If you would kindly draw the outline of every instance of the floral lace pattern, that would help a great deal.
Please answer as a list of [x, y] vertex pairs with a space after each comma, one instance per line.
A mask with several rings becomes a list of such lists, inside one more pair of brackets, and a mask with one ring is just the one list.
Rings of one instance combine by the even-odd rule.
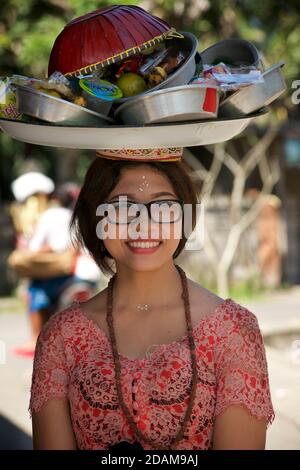
[[[38, 339], [34, 361], [29, 409], [30, 414], [37, 412], [52, 398], [68, 397], [72, 424], [79, 449], [106, 449], [123, 440], [133, 442], [137, 439], [118, 402], [112, 352], [106, 333], [83, 313], [79, 302], [53, 316], [43, 328]], [[198, 379], [196, 397], [190, 419], [183, 438], [177, 445], [177, 450], [189, 450], [212, 449], [212, 438], [215, 418], [230, 405], [242, 405], [250, 414], [258, 419], [265, 418], [269, 427], [275, 416], [270, 393], [265, 349], [256, 316], [248, 310], [230, 299], [225, 299], [210, 316], [201, 319], [193, 328], [196, 346]], [[155, 449], [155, 445], [168, 445], [179, 430], [190, 396], [191, 362], [187, 334], [180, 341], [159, 345], [149, 357], [142, 359], [132, 359], [120, 354], [121, 368], [121, 384], [125, 402], [140, 430], [155, 442], [153, 447], [141, 441], [145, 450]]]

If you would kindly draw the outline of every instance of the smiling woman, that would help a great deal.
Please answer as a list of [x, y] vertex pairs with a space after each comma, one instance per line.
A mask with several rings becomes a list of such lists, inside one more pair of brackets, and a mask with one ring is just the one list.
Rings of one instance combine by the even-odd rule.
[[[88, 250], [102, 270], [111, 276], [107, 287], [86, 302], [77, 303], [54, 315], [43, 328], [37, 344], [32, 381], [30, 408], [33, 420], [34, 448], [39, 449], [109, 449], [118, 445], [140, 446], [146, 449], [264, 449], [267, 425], [275, 418], [270, 394], [267, 365], [263, 341], [255, 315], [231, 299], [222, 299], [188, 278], [175, 260], [185, 247], [189, 233], [195, 228], [198, 197], [188, 170], [182, 161], [134, 161], [97, 158], [89, 168], [73, 214], [72, 223], [76, 233], [75, 242]], [[188, 230], [185, 230], [185, 204], [192, 205], [192, 215]], [[98, 230], [99, 219], [106, 224], [108, 236], [104, 236], [104, 230]], [[157, 346], [152, 353], [147, 353], [152, 346]]]
[[[72, 220], [77, 242], [88, 249], [102, 270], [109, 273], [113, 272], [110, 260], [118, 260], [121, 253], [115, 251], [120, 249], [125, 257], [130, 254], [129, 247], [128, 227], [118, 224], [118, 227], [109, 227], [118, 232], [116, 238], [103, 240], [98, 235], [96, 229], [99, 219], [97, 215], [100, 205], [110, 203], [111, 214], [117, 215], [116, 208], [131, 222], [136, 218], [138, 206], [129, 203], [141, 203], [145, 208], [147, 203], [159, 204], [169, 202], [190, 204], [193, 209], [193, 217], [191, 223], [190, 232], [194, 229], [196, 221], [196, 205], [198, 201], [197, 192], [189, 176], [187, 165], [182, 162], [139, 162], [123, 160], [110, 160], [98, 158], [91, 165], [86, 175], [85, 182], [75, 208]], [[164, 251], [167, 257], [176, 258], [184, 248], [187, 238], [185, 233], [178, 239], [166, 238], [167, 229], [172, 228], [175, 233], [175, 228], [167, 224], [159, 227], [157, 223], [148, 224], [148, 217], [143, 217], [142, 225], [131, 225], [131, 231], [139, 235], [144, 242], [152, 240], [147, 231], [156, 236], [162, 244], [162, 235], [164, 235]], [[146, 270], [146, 263], [157, 263], [152, 256], [148, 261], [144, 258], [141, 262]], [[134, 258], [133, 263], [140, 263], [139, 258]], [[169, 212], [169, 215], [176, 214], [176, 210]], [[108, 223], [112, 216], [108, 212]], [[159, 257], [161, 261], [162, 251], [160, 249]], [[143, 184], [143, 193], [139, 190]], [[163, 218], [163, 211], [158, 212]], [[155, 206], [150, 211], [155, 212]], [[118, 206], [112, 206], [117, 202]]]

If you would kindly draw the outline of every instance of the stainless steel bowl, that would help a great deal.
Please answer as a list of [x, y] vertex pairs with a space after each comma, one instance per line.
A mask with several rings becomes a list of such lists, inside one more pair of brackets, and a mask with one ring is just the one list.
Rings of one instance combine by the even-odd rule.
[[282, 72], [282, 68], [284, 65], [284, 61], [282, 61], [275, 65], [274, 65], [263, 73], [264, 82], [255, 84], [242, 88], [235, 92], [223, 101], [220, 103], [219, 116], [224, 117], [240, 116], [247, 115], [260, 109], [268, 105], [279, 97], [286, 89], [286, 84]]
[[249, 65], [257, 67], [263, 67], [260, 54], [252, 42], [237, 38], [230, 38], [218, 42], [201, 52], [200, 52], [202, 64], [212, 65], [218, 62], [226, 62], [226, 59], [235, 65]]
[[218, 113], [218, 108], [220, 93], [217, 87], [208, 87], [214, 89], [216, 94], [216, 105], [213, 113], [205, 109], [204, 102], [208, 100], [207, 87], [196, 84], [194, 85], [187, 85], [160, 90], [153, 92], [149, 94], [137, 97], [120, 106], [115, 113], [115, 118], [126, 124], [142, 125], [156, 123], [172, 122], [196, 120], [203, 119], [216, 118]]
[[[195, 57], [197, 51], [198, 45], [198, 41], [196, 37], [192, 33], [186, 32], [180, 32], [184, 37], [184, 39], [176, 38], [169, 39], [174, 46], [178, 45], [178, 48], [189, 54], [184, 63], [174, 72], [169, 75], [166, 79], [159, 84], [144, 92], [139, 94], [138, 96], [147, 95], [145, 94], [151, 93], [157, 90], [167, 88], [179, 86], [187, 84], [191, 80], [195, 73], [196, 68], [196, 64]], [[117, 106], [136, 98], [138, 95], [130, 97], [122, 98], [114, 101], [114, 106], [118, 105]]]
[[96, 126], [113, 124], [114, 120], [84, 107], [75, 104], [54, 96], [44, 93], [27, 86], [20, 85], [16, 85], [16, 99], [17, 107], [20, 113], [49, 122], [61, 125], [67, 125], [65, 124], [84, 126]]

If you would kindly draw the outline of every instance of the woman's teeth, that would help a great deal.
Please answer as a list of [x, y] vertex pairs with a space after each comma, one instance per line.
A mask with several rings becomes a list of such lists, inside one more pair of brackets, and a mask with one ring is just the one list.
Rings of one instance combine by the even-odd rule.
[[152, 248], [156, 247], [160, 244], [159, 240], [158, 242], [128, 242], [128, 245], [134, 248]]

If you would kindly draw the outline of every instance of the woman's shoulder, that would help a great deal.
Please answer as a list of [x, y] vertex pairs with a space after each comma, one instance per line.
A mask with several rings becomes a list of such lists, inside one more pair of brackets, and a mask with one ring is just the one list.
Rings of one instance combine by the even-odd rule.
[[192, 308], [196, 312], [196, 319], [195, 323], [204, 321], [208, 325], [208, 329], [214, 326], [215, 331], [222, 336], [230, 331], [235, 332], [240, 331], [242, 332], [255, 330], [259, 330], [258, 320], [255, 314], [246, 307], [230, 297], [223, 298], [195, 282], [190, 280], [191, 304]]
[[211, 316], [218, 310], [220, 306], [225, 300], [217, 295], [191, 279], [188, 279], [189, 296], [191, 309], [194, 315], [196, 324], [203, 319], [209, 318]]
[[221, 345], [224, 344], [232, 344], [234, 343], [242, 345], [252, 343], [261, 346], [263, 342], [259, 323], [256, 315], [245, 306], [229, 297], [222, 302], [216, 311], [215, 322], [216, 332], [218, 340], [217, 343]]
[[71, 329], [73, 333], [79, 324], [80, 326], [79, 306], [76, 302], [63, 309], [58, 311], [52, 315], [44, 325], [41, 331], [41, 336], [44, 338], [51, 336], [59, 336], [65, 337]]

